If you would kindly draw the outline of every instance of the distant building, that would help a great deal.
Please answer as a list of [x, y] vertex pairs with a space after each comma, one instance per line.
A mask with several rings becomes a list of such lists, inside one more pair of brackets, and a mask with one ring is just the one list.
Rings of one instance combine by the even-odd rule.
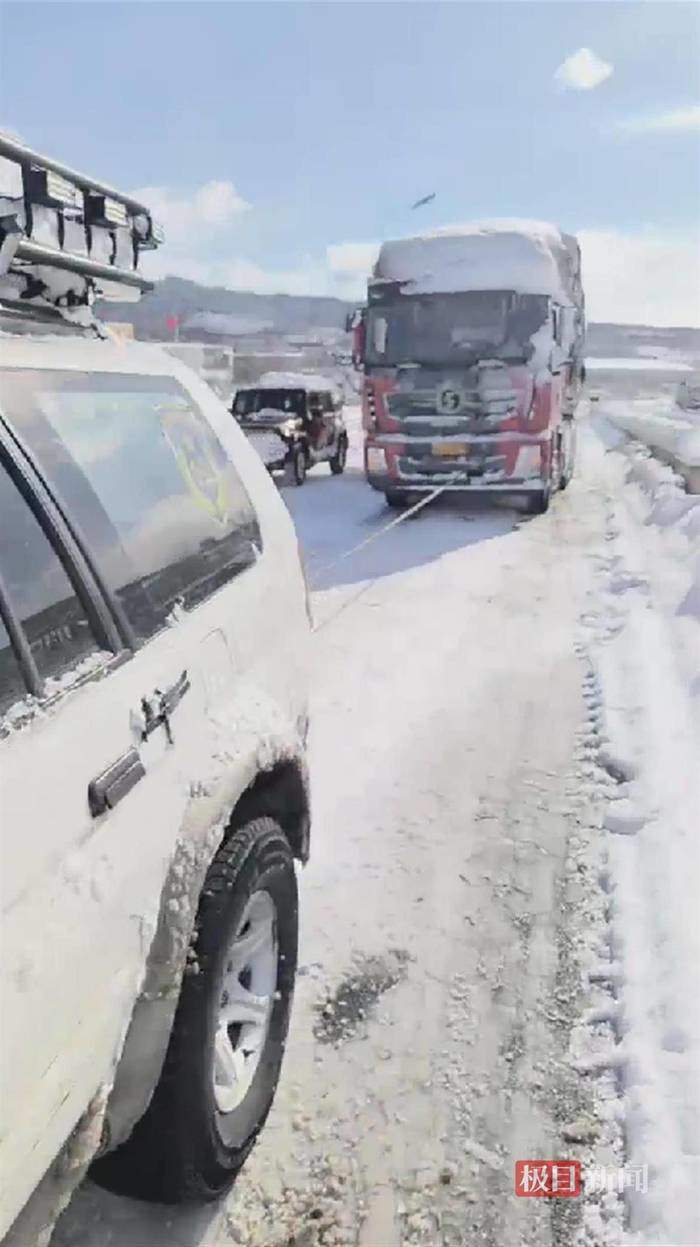
[[234, 353], [231, 348], [214, 343], [190, 342], [165, 342], [161, 344], [171, 355], [195, 370], [223, 401], [230, 400], [234, 387]]
[[254, 318], [239, 315], [206, 311], [199, 311], [188, 316], [180, 326], [180, 339], [187, 341], [207, 341], [233, 345], [237, 340], [260, 337], [270, 332], [273, 328], [272, 323]]

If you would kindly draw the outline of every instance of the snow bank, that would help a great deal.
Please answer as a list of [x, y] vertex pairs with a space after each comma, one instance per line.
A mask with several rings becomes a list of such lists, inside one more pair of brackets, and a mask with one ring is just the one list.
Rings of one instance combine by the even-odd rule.
[[605, 416], [619, 428], [651, 449], [660, 457], [673, 465], [683, 476], [692, 493], [700, 493], [700, 412], [682, 408], [670, 398], [657, 397], [649, 399], [638, 399], [634, 401], [608, 400], [603, 410]]
[[573, 303], [579, 268], [578, 244], [572, 236], [562, 234], [556, 227], [542, 222], [505, 220], [476, 222], [444, 228], [415, 237], [386, 242], [382, 245], [374, 272], [375, 280], [407, 282], [406, 293], [446, 293], [470, 290], [511, 290], [518, 293], [548, 295], [565, 304]]
[[609, 453], [594, 447], [607, 498], [606, 549], [600, 560], [602, 606], [586, 620], [591, 632], [590, 653], [597, 679], [599, 762], [610, 779], [606, 827], [609, 869], [606, 887], [610, 897], [610, 970], [616, 968], [619, 1040], [615, 1052], [625, 1103], [626, 1165], [648, 1167], [648, 1192], [628, 1191], [629, 1245], [670, 1244], [696, 1247], [700, 1239], [700, 1220], [697, 1196], [700, 1170], [700, 999], [696, 988], [700, 958], [700, 840], [696, 831], [700, 798], [700, 498], [686, 496], [672, 470], [640, 446], [605, 436]]
[[691, 373], [691, 366], [685, 362], [667, 357], [663, 358], [643, 357], [610, 357], [600, 356], [596, 357], [588, 356], [586, 360], [586, 367], [589, 372], [604, 372], [608, 371]]

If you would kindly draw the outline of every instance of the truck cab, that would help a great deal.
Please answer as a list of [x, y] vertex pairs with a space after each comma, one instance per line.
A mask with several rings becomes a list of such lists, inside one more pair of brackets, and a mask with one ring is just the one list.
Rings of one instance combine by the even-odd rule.
[[547, 509], [552, 492], [568, 483], [573, 471], [574, 447], [573, 419], [582, 383], [584, 315], [577, 244], [550, 227], [516, 230], [511, 223], [507, 229], [471, 227], [383, 245], [369, 288], [364, 330], [363, 424], [365, 431], [365, 469], [370, 486], [384, 492], [390, 505], [403, 505], [413, 494], [441, 488], [451, 491], [520, 494], [532, 509]]

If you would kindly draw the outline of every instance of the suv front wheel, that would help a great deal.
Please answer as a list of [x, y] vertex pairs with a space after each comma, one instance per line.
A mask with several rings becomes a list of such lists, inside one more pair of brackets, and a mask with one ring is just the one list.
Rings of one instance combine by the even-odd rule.
[[346, 465], [348, 445], [346, 436], [342, 433], [338, 440], [338, 444], [336, 453], [329, 461], [331, 472], [335, 475], [339, 475], [343, 473]]
[[278, 1080], [289, 1022], [297, 958], [297, 887], [293, 858], [286, 838], [275, 820], [265, 817], [250, 821], [219, 849], [206, 877], [171, 1038], [162, 1074], [150, 1106], [126, 1144], [93, 1165], [94, 1177], [112, 1190], [166, 1203], [212, 1200], [228, 1188], [250, 1152], [270, 1110]]
[[285, 483], [300, 486], [304, 484], [306, 478], [307, 466], [306, 452], [304, 446], [300, 444], [296, 444], [293, 448], [291, 455], [286, 466], [285, 477]]

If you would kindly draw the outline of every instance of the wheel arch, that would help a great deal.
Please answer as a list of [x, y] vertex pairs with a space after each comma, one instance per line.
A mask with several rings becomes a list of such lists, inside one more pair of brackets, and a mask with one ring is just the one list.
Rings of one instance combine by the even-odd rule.
[[236, 830], [255, 817], [270, 816], [280, 824], [295, 858], [305, 864], [309, 852], [310, 810], [307, 767], [302, 755], [280, 759], [266, 769], [259, 769], [222, 818], [209, 824], [208, 834], [196, 845], [191, 838], [179, 837], [162, 892], [156, 926], [146, 963], [144, 980], [127, 1029], [108, 1104], [99, 1154], [103, 1154], [124, 1143], [148, 1106], [160, 1076], [166, 1054], [198, 908], [199, 898], [207, 871], [219, 848]]
[[242, 795], [233, 810], [223, 840], [227, 839], [235, 830], [254, 817], [269, 816], [279, 823], [288, 840], [294, 856], [303, 863], [307, 862], [309, 851], [310, 816], [307, 776], [304, 767], [296, 760], [281, 761], [269, 771], [260, 771]]

